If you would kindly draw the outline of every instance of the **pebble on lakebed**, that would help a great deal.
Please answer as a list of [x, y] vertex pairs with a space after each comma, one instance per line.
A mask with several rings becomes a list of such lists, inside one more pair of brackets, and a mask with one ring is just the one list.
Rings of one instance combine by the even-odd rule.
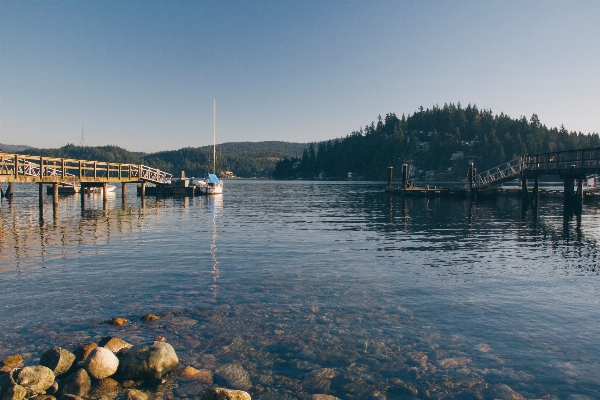
[[[208, 369], [198, 370], [194, 368], [180, 366], [178, 358], [172, 346], [164, 340], [134, 346], [117, 337], [106, 337], [98, 343], [88, 343], [71, 352], [61, 347], [53, 347], [42, 354], [39, 365], [22, 367], [24, 360], [19, 354], [5, 358], [2, 363], [6, 371], [0, 373], [0, 400], [22, 400], [26, 399], [47, 400], [59, 400], [97, 399], [110, 400], [120, 398], [131, 400], [143, 400], [154, 398], [149, 389], [170, 382], [188, 382], [187, 391], [189, 396], [208, 400], [251, 400], [250, 394], [246, 391], [214, 387], [212, 383], [212, 371]], [[247, 377], [247, 372], [237, 365], [234, 376]], [[250, 388], [249, 379], [245, 379], [242, 386]]]

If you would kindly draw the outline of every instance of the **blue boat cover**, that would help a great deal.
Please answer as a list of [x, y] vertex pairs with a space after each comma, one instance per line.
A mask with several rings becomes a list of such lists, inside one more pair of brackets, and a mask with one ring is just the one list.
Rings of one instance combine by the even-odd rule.
[[207, 178], [210, 182], [214, 184], [218, 184], [220, 181], [218, 177], [214, 174], [207, 174]]

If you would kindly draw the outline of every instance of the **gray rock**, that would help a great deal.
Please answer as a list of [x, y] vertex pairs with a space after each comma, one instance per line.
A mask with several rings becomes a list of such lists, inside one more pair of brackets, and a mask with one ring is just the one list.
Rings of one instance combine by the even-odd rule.
[[201, 400], [251, 400], [251, 396], [247, 392], [239, 390], [233, 390], [222, 388], [211, 388], [205, 392], [201, 398]]
[[146, 393], [142, 391], [134, 389], [128, 389], [125, 396], [126, 400], [148, 400], [149, 396], [148, 393]]
[[64, 394], [58, 399], [61, 400], [83, 400], [81, 397], [69, 394]]
[[2, 391], [2, 393], [1, 400], [23, 400], [27, 394], [27, 390], [22, 386], [18, 385], [13, 385], [15, 386], [11, 386], [5, 387]]
[[113, 375], [117, 370], [119, 366], [119, 361], [112, 351], [102, 347], [98, 347], [92, 351], [84, 363], [84, 367], [92, 378], [99, 380]]
[[122, 360], [120, 372], [123, 380], [132, 380], [141, 379], [145, 380], [152, 379], [158, 379], [175, 368], [178, 363], [178, 358], [173, 348], [170, 344], [163, 342], [154, 342], [150, 345], [140, 345], [132, 347], [125, 355]]
[[49, 395], [57, 394], [59, 386], [57, 381], [55, 380], [52, 385], [48, 388], [46, 390], [46, 394]]
[[61, 394], [69, 394], [77, 396], [82, 397], [86, 396], [90, 390], [91, 386], [91, 381], [90, 377], [85, 369], [80, 368], [74, 372], [67, 377], [62, 385]]
[[187, 398], [196, 398], [198, 397], [208, 389], [210, 385], [199, 381], [181, 381], [177, 383], [177, 388], [174, 388], [173, 391], [174, 396], [182, 399]]
[[46, 394], [44, 395], [38, 395], [34, 397], [29, 398], [29, 400], [56, 400], [56, 397], [51, 395]]
[[94, 349], [98, 347], [97, 343], [92, 342], [81, 346], [73, 352], [76, 357], [76, 362], [85, 361]]
[[50, 349], [43, 353], [40, 359], [40, 365], [46, 366], [52, 370], [55, 376], [58, 376], [67, 372], [71, 367], [75, 361], [76, 358], [75, 355], [67, 350], [60, 347], [54, 347]]
[[45, 394], [45, 390], [53, 385], [55, 378], [53, 371], [49, 368], [41, 365], [37, 366], [27, 366], [20, 370], [17, 375], [15, 380], [16, 384], [24, 387], [27, 391], [27, 396], [30, 397], [39, 394]]
[[111, 378], [104, 378], [104, 379], [97, 381], [93, 384], [92, 390], [87, 397], [91, 399], [112, 399], [116, 398], [119, 394], [120, 388], [121, 386], [118, 381]]
[[248, 373], [243, 367], [237, 364], [226, 364], [215, 371], [214, 377], [216, 382], [221, 385], [224, 386], [239, 390], [249, 390], [253, 386]]

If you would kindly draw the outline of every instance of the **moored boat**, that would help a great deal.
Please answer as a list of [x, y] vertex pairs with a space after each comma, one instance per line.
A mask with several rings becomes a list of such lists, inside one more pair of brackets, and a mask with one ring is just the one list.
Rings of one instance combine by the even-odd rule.
[[218, 194], [222, 194], [223, 190], [223, 181], [219, 179], [216, 175], [216, 110], [216, 97], [214, 100], [214, 111], [213, 134], [213, 172], [207, 174], [204, 180], [204, 184], [200, 188], [201, 193], [208, 195]]
[[[58, 184], [58, 194], [61, 195], [68, 195], [75, 194], [80, 192], [81, 186], [80, 184], [62, 182]], [[53, 185], [48, 185], [46, 189], [46, 193], [49, 195], [53, 195]]]

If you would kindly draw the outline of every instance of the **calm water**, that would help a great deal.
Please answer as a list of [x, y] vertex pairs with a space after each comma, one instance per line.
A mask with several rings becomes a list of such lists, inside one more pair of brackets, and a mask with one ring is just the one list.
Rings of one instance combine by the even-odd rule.
[[[600, 399], [600, 277], [600, 203], [585, 205], [581, 219], [563, 220], [561, 199], [542, 199], [538, 217], [521, 214], [520, 199], [504, 198], [472, 204], [467, 200], [406, 200], [384, 194], [382, 184], [251, 181], [227, 181], [224, 196], [177, 199], [147, 198], [143, 207], [131, 185], [126, 206], [122, 206], [119, 187], [104, 211], [101, 196], [89, 194], [84, 212], [78, 196], [61, 197], [56, 220], [50, 202], [46, 204], [44, 222], [38, 222], [37, 185], [17, 186], [14, 201], [1, 201], [0, 272], [0, 359], [19, 352], [30, 365], [38, 362], [41, 352], [54, 345], [70, 348], [113, 334], [135, 344], [162, 335], [176, 348], [182, 364], [214, 370], [224, 363], [237, 362], [251, 374], [253, 399], [307, 398], [314, 393], [327, 393], [344, 399], [459, 398], [464, 399], [509, 397], [513, 390], [528, 398]], [[126, 317], [133, 323], [115, 328], [103, 322], [112, 317]], [[144, 323], [138, 318], [147, 312], [162, 316], [156, 323]], [[174, 388], [166, 396], [189, 397], [184, 388]]]

